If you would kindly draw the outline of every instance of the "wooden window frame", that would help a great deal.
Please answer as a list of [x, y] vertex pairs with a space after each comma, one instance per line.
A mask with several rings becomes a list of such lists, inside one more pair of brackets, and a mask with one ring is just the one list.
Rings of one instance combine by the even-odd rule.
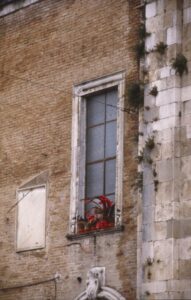
[[74, 86], [73, 91], [73, 104], [72, 127], [72, 146], [71, 169], [71, 188], [70, 209], [70, 213], [69, 234], [77, 234], [77, 216], [78, 214], [77, 209], [79, 201], [80, 189], [81, 186], [85, 185], [85, 167], [84, 169], [86, 142], [84, 137], [83, 139], [85, 125], [86, 106], [86, 101], [85, 97], [92, 95], [98, 92], [104, 91], [110, 88], [117, 88], [118, 94], [117, 123], [117, 136], [116, 159], [116, 179], [115, 202], [115, 228], [122, 225], [123, 180], [123, 155], [124, 133], [124, 113], [123, 109], [124, 105], [125, 81], [125, 76], [124, 72], [120, 72], [113, 75], [97, 79]]

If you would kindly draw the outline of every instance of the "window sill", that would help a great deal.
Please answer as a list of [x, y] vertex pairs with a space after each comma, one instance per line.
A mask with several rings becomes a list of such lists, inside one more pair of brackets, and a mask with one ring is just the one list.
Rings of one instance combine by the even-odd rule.
[[99, 236], [103, 235], [116, 233], [119, 232], [123, 232], [124, 230], [124, 225], [122, 225], [120, 226], [114, 227], [110, 229], [102, 229], [89, 232], [83, 233], [71, 234], [67, 234], [66, 237], [68, 240], [76, 240], [90, 237], [95, 236]]
[[7, 0], [9, 1], [5, 1], [1, 4], [0, 5], [0, 17], [2, 17], [6, 15], [8, 15], [17, 11], [21, 9], [31, 5], [41, 0], [25, 0], [21, 1], [11, 0]]

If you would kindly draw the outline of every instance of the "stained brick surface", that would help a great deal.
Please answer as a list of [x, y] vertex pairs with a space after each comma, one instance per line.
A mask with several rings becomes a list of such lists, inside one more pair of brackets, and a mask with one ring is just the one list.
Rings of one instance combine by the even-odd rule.
[[[54, 282], [12, 290], [0, 291], [0, 300], [50, 300], [57, 299], [72, 300], [85, 289], [87, 272], [93, 265], [106, 266], [106, 285], [116, 288], [126, 299], [136, 299], [136, 195], [131, 188], [136, 176], [137, 134], [137, 114], [131, 115], [125, 114], [124, 199], [123, 222], [125, 226], [125, 232], [97, 237], [95, 246], [93, 236], [72, 244], [65, 237], [68, 232], [69, 219], [71, 164], [72, 89], [74, 84], [111, 74], [125, 70], [127, 82], [137, 80], [138, 76], [137, 63], [134, 52], [137, 36], [137, 29], [139, 25], [139, 10], [134, 8], [140, 1], [114, 0], [44, 0], [6, 16], [0, 19], [0, 118], [1, 122], [0, 131], [0, 226], [1, 230], [0, 241], [0, 288], [26, 284], [51, 278], [57, 272], [61, 273], [61, 277], [57, 285], [56, 299]], [[19, 253], [15, 253], [16, 229], [16, 208], [7, 213], [16, 200], [16, 189], [29, 180], [44, 171], [48, 172], [47, 184], [48, 188], [46, 231], [46, 249]], [[82, 277], [82, 282], [77, 281], [77, 277]]]

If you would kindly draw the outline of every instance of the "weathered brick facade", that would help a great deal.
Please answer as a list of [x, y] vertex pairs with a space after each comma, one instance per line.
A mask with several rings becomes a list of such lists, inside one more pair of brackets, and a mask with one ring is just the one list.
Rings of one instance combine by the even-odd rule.
[[[134, 51], [134, 47], [137, 42], [137, 32], [140, 21], [140, 10], [135, 8], [140, 4], [138, 0], [47, 0], [38, 2], [0, 18], [0, 118], [1, 122], [0, 133], [0, 225], [1, 231], [0, 242], [0, 300], [42, 300], [59, 299], [72, 300], [85, 289], [87, 271], [95, 265], [106, 267], [106, 284], [120, 292], [123, 297], [130, 300], [136, 299], [137, 253], [137, 232], [136, 207], [137, 195], [132, 187], [137, 173], [137, 145], [138, 117], [136, 113], [132, 114], [125, 113], [124, 171], [123, 180], [124, 185], [123, 216], [124, 231], [96, 237], [90, 236], [77, 241], [68, 241], [66, 237], [69, 226], [70, 191], [71, 177], [71, 152], [72, 94], [73, 86], [82, 82], [109, 75], [124, 70], [127, 83], [138, 80], [138, 65]], [[16, 199], [16, 190], [22, 185], [31, 180], [45, 171], [48, 189], [46, 223], [46, 247], [41, 250], [34, 250], [16, 253], [15, 249], [16, 233], [16, 207], [10, 210]], [[23, 285], [50, 279], [58, 272], [61, 276], [55, 289], [54, 281], [37, 285], [14, 289], [1, 290], [5, 288]]]

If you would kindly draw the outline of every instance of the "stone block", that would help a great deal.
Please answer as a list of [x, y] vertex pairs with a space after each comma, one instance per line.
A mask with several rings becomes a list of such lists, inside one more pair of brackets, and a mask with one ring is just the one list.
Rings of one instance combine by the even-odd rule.
[[187, 139], [191, 139], [191, 126], [187, 125], [189, 126], [186, 126], [186, 137]]
[[174, 23], [173, 25], [173, 15], [172, 11], [170, 11], [166, 12], [163, 16], [164, 20], [163, 27], [164, 25], [164, 29], [171, 27], [173, 27]]
[[180, 45], [181, 41], [181, 32], [179, 27], [177, 27], [173, 26], [175, 27], [169, 27], [167, 30], [167, 39], [166, 44], [169, 46], [173, 44], [177, 44], [179, 43]]
[[142, 238], [143, 242], [149, 242], [153, 240], [154, 233], [153, 226], [152, 224], [145, 224], [143, 225], [143, 229]]
[[175, 10], [177, 11], [173, 12], [173, 26], [175, 27], [176, 26], [180, 27], [182, 23], [182, 10]]
[[191, 299], [191, 290], [187, 290], [189, 291], [184, 291], [183, 293], [183, 297], [180, 299], [189, 300]]
[[165, 299], [165, 300], [168, 299], [169, 300], [181, 300], [185, 298], [183, 298], [184, 292], [168, 292], [167, 294], [167, 298], [165, 298], [167, 299], [163, 298], [163, 300]]
[[173, 103], [169, 104], [160, 106], [159, 111], [159, 118], [161, 119], [171, 117], [176, 115], [177, 116], [179, 112], [179, 107], [177, 103]]
[[168, 280], [173, 278], [173, 262], [172, 258], [174, 254], [174, 246], [173, 239], [166, 239], [168, 240], [158, 241], [154, 242], [154, 262], [155, 262], [153, 266], [153, 275], [156, 281], [157, 280]]
[[144, 295], [147, 291], [152, 294], [155, 293], [164, 293], [166, 291], [166, 287], [167, 287], [166, 281], [151, 281], [153, 282], [145, 283], [142, 285], [142, 291]]
[[189, 8], [185, 8], [183, 11], [183, 20], [184, 24], [190, 23], [191, 21], [191, 7], [187, 7]]
[[190, 279], [191, 277], [191, 260], [181, 260], [183, 259], [179, 260], [179, 278], [182, 279]]
[[171, 67], [170, 66], [166, 66], [160, 69], [160, 78], [162, 79], [170, 76], [171, 74]]
[[166, 129], [165, 129], [155, 133], [156, 138], [156, 142], [158, 142], [162, 144], [164, 143], [173, 141], [174, 137], [173, 133], [173, 129], [172, 128], [168, 128]]
[[191, 114], [185, 114], [181, 120], [182, 121], [181, 125], [183, 126], [187, 126], [185, 127], [190, 126], [191, 126]]
[[[187, 100], [183, 102], [183, 113], [186, 114], [191, 114], [191, 100]], [[191, 95], [190, 96], [191, 98]]]
[[173, 11], [181, 8], [182, 7], [181, 2], [183, 1], [175, 0], [171, 0], [169, 1], [165, 1], [165, 7], [166, 11], [170, 11], [174, 10]]
[[191, 180], [183, 180], [182, 184], [181, 195], [181, 200], [190, 200], [191, 198]]
[[[183, 141], [180, 143], [180, 152], [181, 156], [186, 156], [191, 155], [191, 139], [187, 139]], [[191, 126], [186, 126], [189, 127]]]
[[163, 143], [162, 142], [161, 147], [162, 160], [168, 159], [172, 158], [173, 152], [173, 143], [171, 142], [165, 142], [167, 143]]
[[171, 238], [172, 237], [176, 239], [180, 238], [184, 238], [189, 237], [191, 236], [191, 225], [190, 227], [191, 218], [189, 219], [185, 219], [179, 220], [175, 219], [167, 221], [167, 238]]
[[187, 291], [191, 290], [191, 280], [170, 280], [168, 281], [167, 282], [167, 290], [170, 291]]
[[188, 238], [180, 239], [178, 241], [178, 245], [179, 249], [180, 257], [182, 260], [191, 260], [191, 237], [186, 237]]
[[154, 183], [153, 182], [153, 175], [152, 168], [148, 166], [145, 166], [143, 176], [143, 184], [145, 185]]
[[152, 32], [150, 33], [154, 32], [152, 33], [159, 31], [160, 28], [163, 28], [163, 18], [161, 18], [161, 16], [156, 15], [153, 19], [152, 17], [148, 19], [146, 19], [146, 28], [147, 32]]
[[172, 180], [173, 178], [173, 169], [172, 160], [162, 160], [164, 161], [156, 162], [156, 170], [158, 174], [158, 176], [159, 182], [163, 182]]
[[186, 86], [181, 89], [181, 97], [182, 101], [191, 100], [191, 84], [190, 86]]
[[186, 180], [191, 180], [191, 156], [185, 156], [187, 157], [183, 157], [181, 158], [182, 168], [182, 178], [184, 178]]
[[181, 93], [181, 97], [182, 101], [184, 101], [191, 100], [191, 86], [186, 86], [182, 88]]
[[162, 156], [161, 155], [162, 151], [161, 153], [161, 143], [157, 142], [159, 143], [155, 142], [155, 146], [153, 150], [151, 151], [150, 156], [153, 161], [156, 161], [161, 160]]
[[155, 200], [155, 196], [154, 185], [152, 182], [152, 184], [144, 185], [143, 188], [143, 206], [149, 206], [154, 205]]
[[184, 0], [184, 8], [186, 8], [191, 7], [191, 0]]
[[[167, 89], [167, 82], [166, 78], [162, 78], [164, 79], [160, 79], [153, 82], [152, 83], [150, 86], [150, 90], [152, 87], [153, 86], [157, 86], [158, 91], [161, 91]], [[164, 68], [159, 69], [161, 70]]]
[[153, 123], [153, 129], [154, 131], [158, 131], [166, 129], [175, 127], [178, 121], [177, 117], [170, 117], [168, 118], [162, 119], [157, 121]]
[[145, 109], [144, 112], [144, 120], [148, 122], [151, 122], [155, 120], [156, 119], [158, 119], [159, 115], [159, 107], [154, 106], [149, 109], [150, 110]]
[[147, 51], [149, 51], [153, 49], [156, 44], [156, 35], [155, 33], [151, 33], [151, 35], [146, 38], [145, 43], [145, 47]]
[[164, 4], [165, 0], [160, 0], [159, 2], [158, 0], [157, 7], [157, 14], [159, 15], [160, 14], [164, 14], [164, 6], [165, 8]]
[[152, 2], [152, 3], [147, 4], [145, 10], [146, 8], [145, 13], [147, 19], [151, 18], [155, 16], [157, 12], [156, 2]]
[[154, 225], [154, 232], [153, 241], [165, 240], [167, 236], [167, 223], [165, 222], [155, 222]]
[[142, 246], [142, 264], [145, 264], [149, 258], [150, 260], [151, 258], [151, 262], [152, 261], [154, 257], [154, 253], [153, 242], [146, 242], [144, 243], [143, 241]]
[[154, 219], [154, 206], [144, 206], [143, 209], [143, 224], [149, 224], [153, 223]]
[[156, 194], [156, 203], [157, 205], [161, 205], [167, 203], [171, 203], [173, 201], [174, 197], [174, 186], [173, 181], [168, 181], [160, 183], [159, 182], [158, 189], [158, 190]]
[[[180, 88], [181, 86], [181, 78], [174, 74], [172, 74], [176, 71], [175, 70], [171, 68], [171, 76], [166, 78], [166, 85], [168, 89], [173, 88]], [[171, 47], [172, 49], [172, 46]]]
[[181, 98], [180, 88], [171, 88], [173, 89], [162, 90], [164, 91], [159, 91], [159, 92], [156, 98], [156, 105], [159, 106], [169, 104], [174, 102], [178, 102]]
[[167, 236], [167, 226], [166, 222], [155, 222], [152, 224], [144, 224], [143, 229], [143, 241], [146, 242], [164, 240]]
[[163, 203], [160, 205], [156, 205], [155, 208], [155, 221], [157, 222], [166, 221], [172, 218], [174, 213], [173, 206], [173, 204], [171, 203]]
[[145, 94], [144, 103], [145, 106], [150, 107], [154, 106], [156, 102], [155, 97], [151, 96], [153, 95]]
[[[181, 201], [181, 203], [179, 209], [179, 217], [183, 219], [186, 218], [184, 219], [189, 218], [191, 218], [191, 200], [186, 200], [188, 201]], [[190, 195], [189, 197], [191, 197]]]

